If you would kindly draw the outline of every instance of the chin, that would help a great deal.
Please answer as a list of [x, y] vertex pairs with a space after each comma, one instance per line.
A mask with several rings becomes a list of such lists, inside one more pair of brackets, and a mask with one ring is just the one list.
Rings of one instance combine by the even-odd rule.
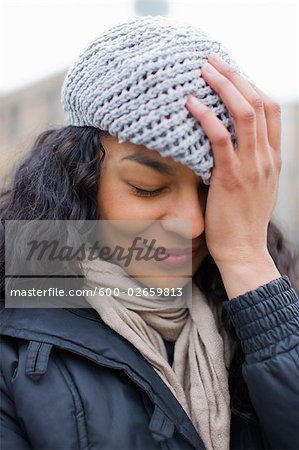
[[[182, 288], [188, 285], [199, 268], [209, 251], [201, 251], [192, 261], [188, 266], [179, 268], [161, 268], [160, 266], [157, 272], [157, 266], [152, 266], [150, 271], [146, 265], [145, 267], [147, 268], [142, 270], [142, 266], [138, 264], [138, 271], [134, 267], [129, 270], [125, 269], [135, 280], [143, 286], [147, 287], [158, 288]], [[136, 272], [143, 272], [143, 274], [147, 274], [147, 276], [137, 276]], [[133, 275], [135, 271], [135, 275]]]

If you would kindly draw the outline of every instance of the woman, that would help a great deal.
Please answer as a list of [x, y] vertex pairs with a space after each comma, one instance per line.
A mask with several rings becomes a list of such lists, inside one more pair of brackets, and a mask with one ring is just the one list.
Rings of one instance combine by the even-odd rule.
[[[92, 295], [87, 291], [79, 300], [79, 307], [43, 308], [4, 308], [1, 313], [2, 349], [2, 445], [4, 449], [155, 449], [160, 448], [187, 449], [299, 449], [298, 410], [299, 304], [297, 294], [295, 261], [280, 231], [270, 220], [276, 201], [281, 164], [279, 107], [243, 74], [223, 46], [196, 28], [177, 24], [167, 19], [149, 16], [130, 20], [104, 33], [85, 50], [70, 69], [63, 86], [62, 99], [69, 126], [44, 132], [37, 140], [30, 154], [17, 170], [12, 188], [4, 197], [1, 215], [3, 220], [98, 220], [112, 225], [104, 231], [104, 241], [112, 244], [140, 232], [139, 221], [161, 224], [160, 241], [169, 249], [176, 238], [176, 248], [185, 249], [192, 242], [192, 258], [167, 250], [165, 263], [156, 262], [161, 277], [136, 275], [146, 263], [134, 261], [128, 268], [120, 258], [111, 260], [83, 258], [80, 267], [84, 288], [119, 287], [119, 296]], [[192, 285], [192, 306], [174, 304], [171, 295], [157, 296], [158, 287], [185, 288]], [[129, 287], [136, 289], [141, 286], [156, 289], [154, 298], [128, 296]], [[134, 234], [116, 226], [119, 221], [132, 221]], [[186, 275], [178, 277], [189, 263], [192, 284]], [[191, 235], [180, 221], [191, 222]], [[167, 277], [170, 265], [175, 275]]]

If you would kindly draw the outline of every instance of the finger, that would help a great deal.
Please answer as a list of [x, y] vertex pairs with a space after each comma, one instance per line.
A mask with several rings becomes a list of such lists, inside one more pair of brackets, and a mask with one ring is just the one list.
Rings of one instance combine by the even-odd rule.
[[218, 71], [232, 82], [237, 89], [238, 89], [248, 102], [255, 110], [256, 118], [257, 141], [261, 149], [265, 148], [269, 145], [268, 138], [267, 124], [266, 119], [264, 107], [264, 99], [254, 88], [251, 83], [242, 76], [230, 65], [222, 59], [216, 54], [213, 53], [208, 56], [209, 60]]
[[255, 85], [252, 84], [253, 87], [258, 93], [263, 100], [265, 113], [267, 122], [268, 141], [271, 147], [275, 151], [280, 154], [281, 148], [281, 108], [279, 104], [274, 101], [265, 93]]
[[211, 143], [213, 148], [213, 153], [215, 160], [215, 166], [227, 168], [231, 167], [236, 156], [231, 139], [230, 135], [227, 129], [215, 115], [210, 108], [205, 105], [196, 97], [191, 94], [189, 94], [187, 98], [186, 107], [194, 117], [199, 122]]
[[255, 155], [257, 146], [256, 133], [256, 120], [254, 108], [251, 106], [245, 98], [229, 79], [224, 76], [215, 68], [210, 64], [206, 62], [201, 68], [201, 71], [204, 78], [214, 91], [218, 93], [221, 98], [234, 119], [234, 125], [236, 132], [238, 143], [238, 150], [245, 149], [242, 156], [252, 158], [253, 154]]

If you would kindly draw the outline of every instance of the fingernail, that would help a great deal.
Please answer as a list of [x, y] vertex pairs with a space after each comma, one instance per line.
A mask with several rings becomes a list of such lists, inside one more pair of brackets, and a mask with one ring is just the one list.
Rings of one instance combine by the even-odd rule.
[[205, 62], [202, 66], [202, 70], [205, 72], [211, 73], [215, 73], [217, 72], [215, 68], [210, 64], [207, 62]]

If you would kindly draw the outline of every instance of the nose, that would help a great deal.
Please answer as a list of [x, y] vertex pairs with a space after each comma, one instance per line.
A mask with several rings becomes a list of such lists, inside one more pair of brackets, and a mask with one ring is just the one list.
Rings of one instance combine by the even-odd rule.
[[204, 212], [197, 189], [188, 190], [188, 192], [182, 193], [177, 197], [173, 205], [168, 205], [168, 210], [161, 221], [161, 226], [166, 231], [175, 233], [186, 239], [194, 239], [200, 236], [204, 231], [205, 226], [204, 221]]

